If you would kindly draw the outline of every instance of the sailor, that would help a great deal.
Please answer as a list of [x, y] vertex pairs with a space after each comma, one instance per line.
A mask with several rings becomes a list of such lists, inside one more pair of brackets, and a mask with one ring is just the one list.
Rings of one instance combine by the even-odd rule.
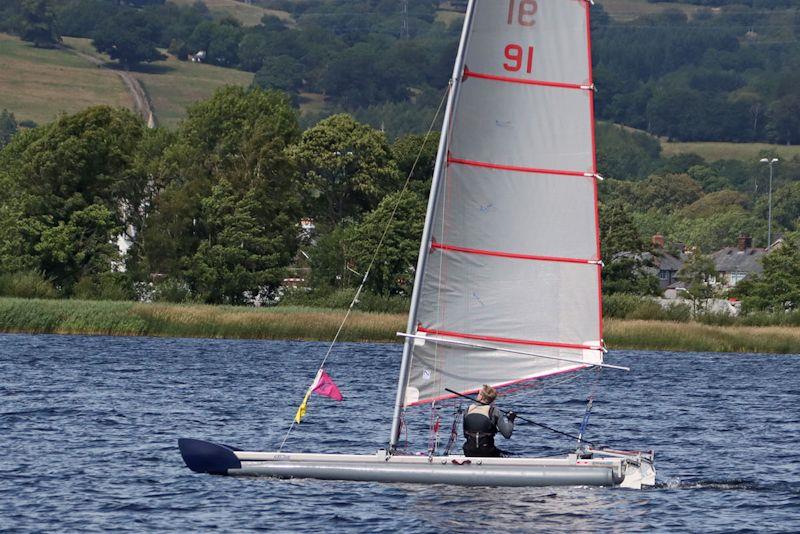
[[463, 430], [466, 441], [463, 448], [466, 457], [500, 457], [504, 456], [503, 452], [495, 446], [494, 437], [498, 431], [507, 439], [511, 437], [516, 416], [513, 411], [504, 415], [494, 407], [493, 403], [497, 396], [497, 391], [489, 385], [483, 385], [477, 399], [479, 404], [474, 404], [469, 407], [463, 421]]

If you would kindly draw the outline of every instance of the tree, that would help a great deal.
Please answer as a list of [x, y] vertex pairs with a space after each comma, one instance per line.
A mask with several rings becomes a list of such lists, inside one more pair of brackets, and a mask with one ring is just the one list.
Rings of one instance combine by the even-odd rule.
[[302, 65], [290, 56], [281, 56], [263, 58], [262, 65], [255, 75], [253, 84], [264, 89], [275, 89], [291, 94], [296, 95], [303, 83], [303, 72]]
[[[137, 256], [143, 273], [159, 273], [191, 281], [192, 289], [213, 302], [242, 302], [242, 292], [273, 288], [277, 273], [290, 262], [296, 250], [299, 232], [298, 225], [302, 213], [296, 171], [287, 155], [287, 148], [299, 135], [296, 115], [284, 94], [255, 88], [227, 87], [217, 91], [211, 98], [193, 105], [175, 135], [175, 139], [163, 152], [151, 169], [165, 185], [154, 201], [152, 212], [138, 238]], [[222, 280], [223, 273], [228, 273], [236, 279], [215, 290], [211, 285]], [[237, 270], [233, 264], [238, 259], [246, 262], [242, 270]]]
[[701, 186], [686, 174], [667, 174], [665, 175], [652, 175], [637, 187], [635, 202], [638, 208], [645, 210], [649, 209], [662, 210], [673, 210], [697, 201], [703, 195]]
[[397, 169], [384, 134], [366, 125], [360, 124], [349, 115], [341, 114], [329, 117], [303, 133], [300, 142], [290, 150], [291, 155], [301, 172], [301, 179], [311, 214], [333, 227], [346, 217], [357, 217], [375, 207], [383, 196], [396, 190], [398, 182]]
[[767, 128], [770, 140], [779, 143], [784, 143], [788, 145], [800, 142], [800, 96], [794, 91], [771, 104], [769, 115], [770, 119]]
[[13, 113], [8, 112], [8, 110], [4, 109], [0, 112], [0, 149], [7, 145], [18, 129], [18, 124]]
[[[356, 270], [361, 273], [365, 272], [377, 251], [367, 285], [377, 294], [401, 294], [410, 295], [413, 284], [414, 274], [425, 217], [426, 203], [425, 198], [411, 191], [387, 195], [374, 210], [366, 215], [361, 223], [357, 225], [349, 236], [348, 252]], [[383, 242], [378, 250], [382, 235]], [[390, 222], [393, 212], [395, 217]]]
[[0, 247], [3, 264], [10, 257], [11, 263], [40, 271], [68, 292], [77, 280], [87, 275], [110, 270], [113, 262], [119, 260], [113, 241], [122, 232], [126, 219], [120, 208], [131, 201], [126, 195], [126, 184], [133, 180], [132, 163], [145, 128], [141, 120], [128, 110], [97, 107], [69, 116], [63, 116], [52, 124], [19, 133], [0, 154], [0, 168], [6, 170], [1, 180], [5, 194], [0, 200], [0, 234], [9, 240]]
[[92, 44], [98, 52], [107, 53], [112, 60], [117, 60], [126, 68], [132, 67], [142, 62], [151, 62], [165, 59], [164, 55], [160, 53], [156, 47], [158, 39], [159, 30], [154, 20], [139, 11], [123, 10], [100, 25], [93, 35]]
[[645, 178], [654, 168], [656, 163], [660, 156], [661, 146], [657, 138], [643, 133], [633, 133], [615, 125], [599, 124], [597, 129], [598, 147], [598, 166], [600, 171], [604, 176], [627, 180], [639, 180]]
[[409, 134], [400, 138], [393, 144], [392, 149], [393, 156], [397, 164], [401, 179], [411, 176], [412, 187], [418, 188], [426, 197], [434, 171], [439, 141], [439, 133], [432, 133], [426, 141], [424, 134]]
[[716, 275], [716, 269], [713, 260], [709, 257], [704, 255], [699, 252], [694, 252], [684, 264], [678, 273], [678, 279], [686, 284], [685, 293], [692, 299], [694, 313], [697, 313], [701, 304], [714, 296], [715, 292], [713, 282]]
[[[792, 182], [775, 190], [773, 194], [773, 203], [772, 208], [773, 224], [777, 224], [790, 230], [796, 230], [800, 229], [800, 182]], [[757, 204], [757, 211], [765, 220], [768, 215], [768, 203], [766, 197], [762, 197]]]
[[763, 274], [747, 278], [739, 283], [734, 289], [733, 294], [742, 298], [744, 312], [763, 310], [774, 312], [800, 309], [800, 251], [796, 235], [785, 237], [782, 245], [765, 255], [762, 260], [763, 268]]
[[20, 35], [23, 40], [31, 42], [37, 47], [46, 48], [51, 48], [55, 45], [61, 42], [61, 37], [56, 30], [54, 22], [55, 18], [49, 0], [22, 0], [21, 5]]
[[746, 208], [749, 204], [749, 200], [747, 196], [739, 192], [731, 190], [722, 190], [707, 194], [681, 210], [681, 214], [687, 217], [692, 218], [708, 217], [725, 211], [735, 206], [742, 208]]
[[265, 232], [258, 219], [258, 193], [252, 190], [243, 193], [234, 189], [229, 181], [222, 179], [213, 189], [211, 195], [203, 200], [201, 213], [207, 236], [200, 244], [187, 269], [187, 277], [206, 302], [240, 304], [258, 295], [270, 296], [281, 283], [285, 266], [291, 261], [293, 250], [286, 247], [280, 234]]
[[658, 294], [659, 285], [653, 266], [653, 257], [637, 229], [630, 214], [623, 204], [615, 203], [601, 206], [600, 215], [600, 233], [604, 266], [602, 276], [604, 292], [608, 294], [617, 293], [629, 293], [645, 295]]

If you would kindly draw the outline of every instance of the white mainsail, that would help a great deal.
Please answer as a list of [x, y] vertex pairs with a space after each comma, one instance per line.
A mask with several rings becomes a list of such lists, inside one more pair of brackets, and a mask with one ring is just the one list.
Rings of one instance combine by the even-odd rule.
[[423, 247], [409, 324], [407, 344], [398, 398], [406, 406], [451, 397], [446, 388], [464, 393], [476, 391], [484, 383], [501, 386], [603, 363], [602, 317], [594, 123], [588, 0], [472, 0], [469, 5], [442, 141]]

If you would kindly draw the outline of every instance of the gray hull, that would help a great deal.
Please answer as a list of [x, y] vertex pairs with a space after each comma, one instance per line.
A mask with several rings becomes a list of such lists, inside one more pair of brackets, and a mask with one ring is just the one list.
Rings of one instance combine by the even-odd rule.
[[327, 480], [337, 480], [478, 486], [618, 486], [638, 488], [655, 482], [655, 473], [652, 467], [652, 457], [643, 458], [641, 453], [631, 454], [614, 454], [610, 457], [580, 459], [573, 455], [549, 458], [468, 458], [461, 456], [434, 457], [390, 455], [383, 451], [370, 455], [289, 453], [243, 451], [230, 447], [200, 440], [180, 439], [179, 444], [183, 458], [189, 468], [196, 472], [238, 476], [263, 476], [285, 478], [311, 478]]

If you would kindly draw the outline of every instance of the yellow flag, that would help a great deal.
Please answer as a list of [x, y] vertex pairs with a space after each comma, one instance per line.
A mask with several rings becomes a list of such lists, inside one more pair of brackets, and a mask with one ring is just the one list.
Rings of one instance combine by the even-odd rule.
[[305, 396], [296, 413], [294, 420], [295, 423], [299, 424], [306, 413], [307, 405], [308, 400], [312, 392], [310, 387]]
[[315, 376], [315, 378], [311, 385], [307, 391], [301, 404], [298, 408], [294, 420], [295, 424], [299, 424], [306, 413], [307, 405], [309, 398], [313, 392], [319, 381], [324, 370], [320, 368]]

